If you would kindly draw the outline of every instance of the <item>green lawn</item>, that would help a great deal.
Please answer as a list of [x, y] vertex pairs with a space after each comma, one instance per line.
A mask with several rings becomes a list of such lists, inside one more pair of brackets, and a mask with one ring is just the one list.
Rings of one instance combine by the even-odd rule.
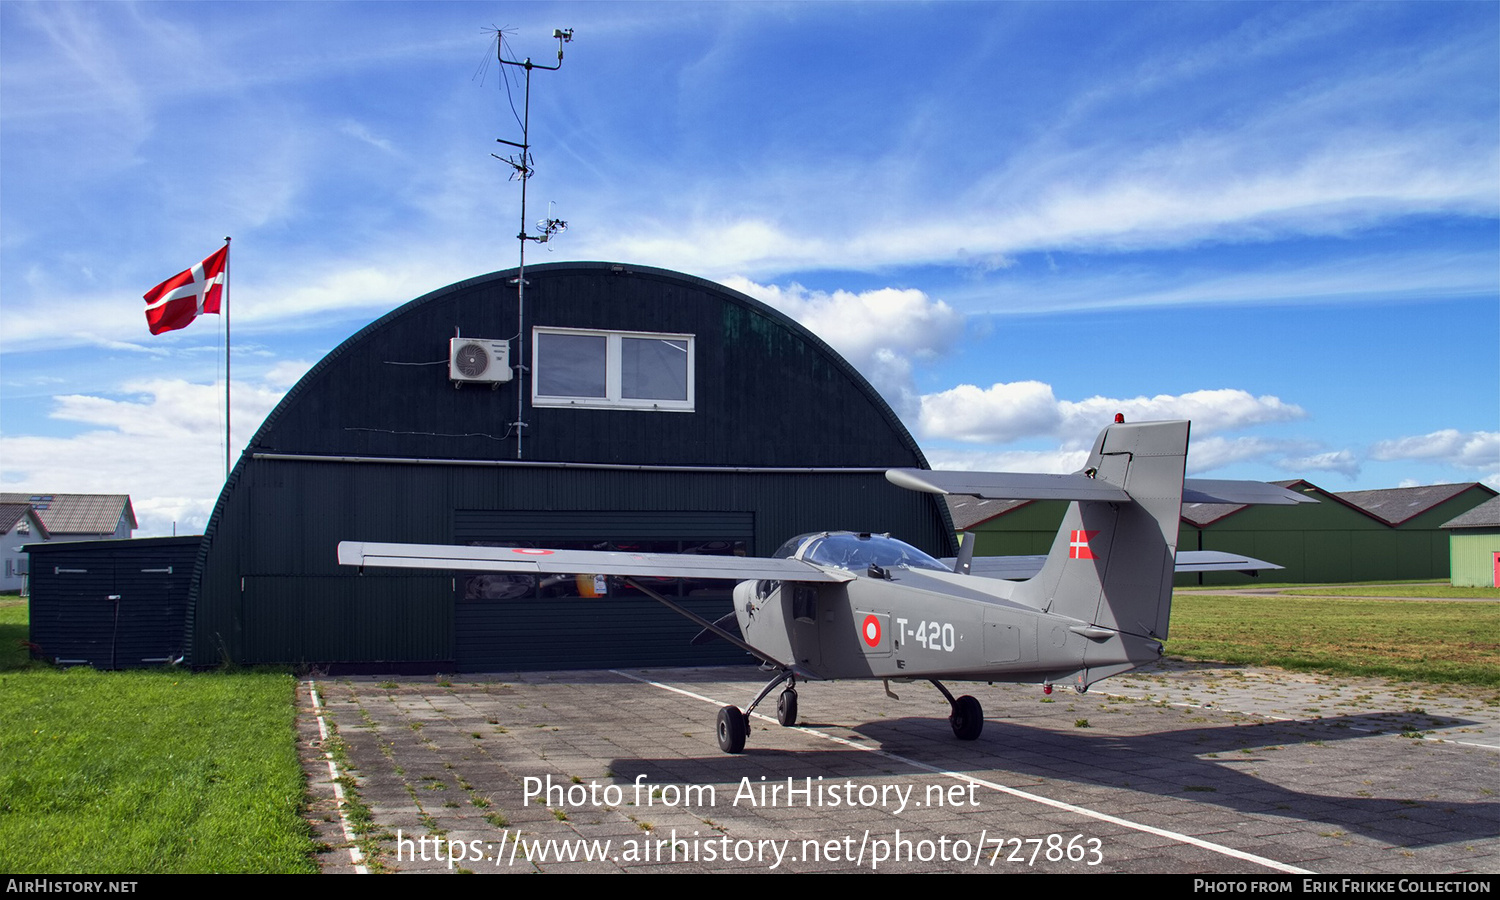
[[1302, 586], [1287, 591], [1305, 596], [1340, 596], [1445, 599], [1481, 599], [1500, 600], [1500, 588], [1484, 587], [1454, 587], [1450, 585], [1415, 584], [1411, 585], [1388, 585], [1375, 587], [1345, 586], [1326, 588], [1311, 586]]
[[1167, 653], [1177, 656], [1343, 674], [1384, 676], [1408, 680], [1500, 686], [1500, 603], [1346, 599], [1319, 591], [1316, 596], [1299, 595], [1222, 596], [1180, 591], [1175, 594]]
[[310, 830], [301, 815], [305, 787], [295, 745], [293, 679], [287, 673], [252, 671], [189, 674], [181, 669], [101, 672], [85, 668], [61, 670], [29, 662], [18, 645], [26, 636], [25, 604], [0, 597], [0, 857], [0, 871], [17, 873], [316, 872]]

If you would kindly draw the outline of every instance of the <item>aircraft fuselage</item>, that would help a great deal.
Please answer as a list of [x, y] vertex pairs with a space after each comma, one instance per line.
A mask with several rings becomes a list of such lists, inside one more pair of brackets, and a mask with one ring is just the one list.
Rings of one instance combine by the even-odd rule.
[[[956, 574], [941, 568], [900, 565], [861, 572], [828, 566], [800, 551], [798, 558], [854, 577], [842, 583], [755, 581], [739, 583], [734, 592], [734, 606], [743, 638], [768, 656], [788, 664], [803, 678], [911, 678], [1087, 684], [1161, 658], [1161, 643], [1150, 638], [1122, 633], [1010, 601], [1011, 583]], [[829, 537], [863, 541], [875, 557], [895, 545], [920, 553], [886, 536], [836, 534]]]

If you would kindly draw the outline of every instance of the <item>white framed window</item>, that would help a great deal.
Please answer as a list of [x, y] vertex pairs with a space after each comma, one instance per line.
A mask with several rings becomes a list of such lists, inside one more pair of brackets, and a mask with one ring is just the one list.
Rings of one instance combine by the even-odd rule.
[[532, 404], [539, 407], [607, 408], [674, 411], [693, 411], [695, 390], [694, 335], [681, 334], [601, 331], [537, 326], [533, 331]]

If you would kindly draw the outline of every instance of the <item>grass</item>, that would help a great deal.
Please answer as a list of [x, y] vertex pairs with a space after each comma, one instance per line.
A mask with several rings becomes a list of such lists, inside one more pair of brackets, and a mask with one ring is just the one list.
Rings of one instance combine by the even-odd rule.
[[100, 672], [85, 668], [61, 670], [30, 661], [19, 644], [26, 636], [26, 604], [0, 598], [0, 860], [0, 871], [23, 873], [316, 872], [310, 828], [301, 816], [305, 787], [295, 745], [293, 678], [284, 672], [245, 671], [192, 674], [179, 669]]
[[[1232, 584], [1184, 585], [1174, 588], [1179, 592], [1189, 592], [1212, 593], [1227, 590], [1297, 589], [1306, 588], [1321, 591], [1322, 585], [1299, 582], [1286, 582], [1264, 581], [1259, 578], [1255, 578]], [[1354, 587], [1362, 585], [1379, 586], [1401, 585], [1406, 586], [1434, 586], [1432, 579], [1400, 580], [1388, 580], [1356, 581], [1340, 583], [1337, 587]], [[1367, 590], [1365, 596], [1373, 593]]]
[[[1315, 596], [1268, 595], [1250, 596], [1217, 596], [1194, 591], [1175, 594], [1168, 653], [1175, 656], [1342, 674], [1391, 677], [1406, 680], [1500, 686], [1500, 604], [1346, 599], [1321, 591]], [[1423, 596], [1444, 596], [1437, 588], [1429, 586]]]
[[1438, 599], [1483, 599], [1500, 600], [1500, 588], [1470, 587], [1454, 587], [1449, 585], [1420, 584], [1416, 585], [1391, 585], [1376, 587], [1343, 587], [1321, 588], [1313, 586], [1303, 586], [1287, 591], [1304, 596], [1339, 596]]

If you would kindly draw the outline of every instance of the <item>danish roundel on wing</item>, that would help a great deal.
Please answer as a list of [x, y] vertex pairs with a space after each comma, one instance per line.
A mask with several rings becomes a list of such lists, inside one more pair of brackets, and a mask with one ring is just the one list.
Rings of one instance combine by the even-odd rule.
[[861, 635], [865, 643], [870, 647], [878, 647], [881, 641], [881, 626], [878, 617], [872, 614], [866, 616], [861, 626]]

